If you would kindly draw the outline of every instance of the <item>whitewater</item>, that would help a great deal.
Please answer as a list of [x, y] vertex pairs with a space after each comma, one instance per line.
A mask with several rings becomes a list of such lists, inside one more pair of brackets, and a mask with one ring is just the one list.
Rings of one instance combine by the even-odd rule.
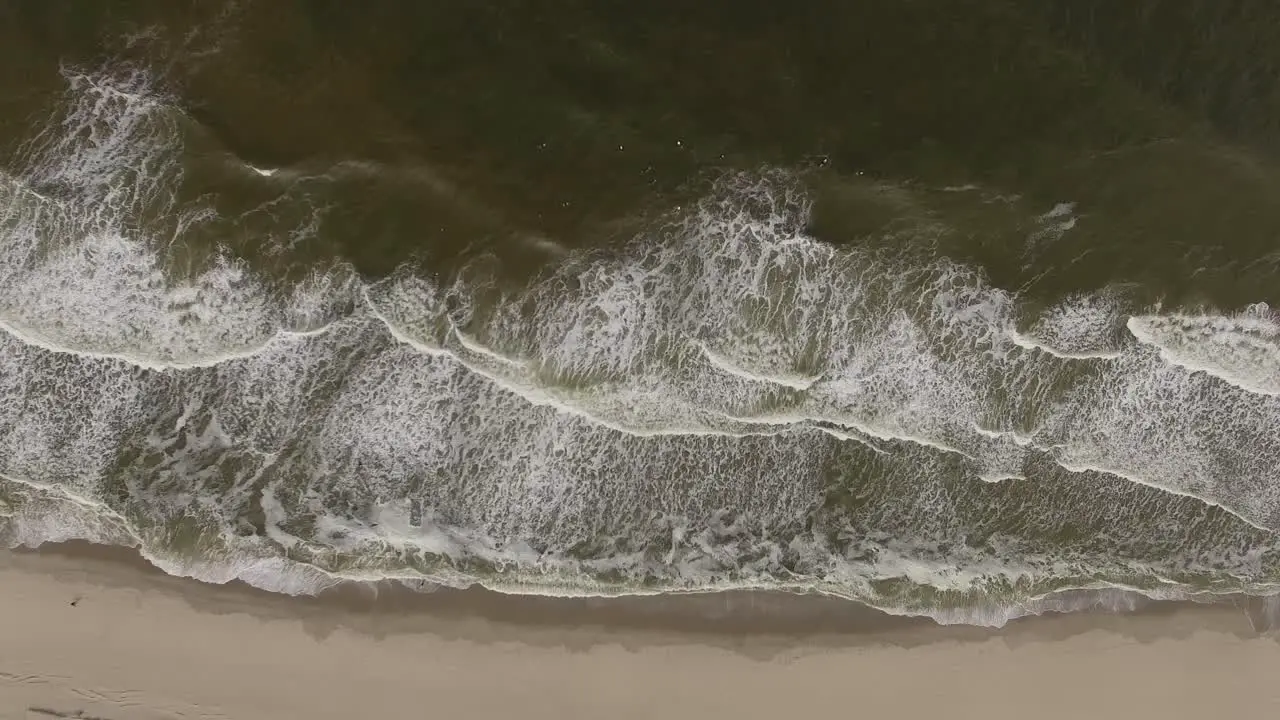
[[[62, 68], [66, 94], [0, 171], [0, 536], [9, 547], [78, 539], [134, 547], [165, 572], [220, 583], [238, 579], [277, 593], [314, 593], [342, 581], [401, 580], [412, 585], [483, 585], [506, 592], [609, 595], [751, 588], [822, 592], [940, 621], [999, 624], [1022, 614], [1152, 599], [1274, 593], [1280, 578], [1276, 532], [1280, 527], [1280, 318], [1263, 303], [1233, 311], [1135, 306], [1120, 288], [1096, 288], [1032, 310], [1017, 291], [993, 286], [982, 270], [941, 255], [939, 239], [954, 231], [923, 190], [850, 180], [889, 205], [896, 218], [875, 236], [837, 243], [811, 235], [807, 169], [726, 170], [698, 202], [671, 209], [627, 242], [564, 252], [520, 282], [492, 270], [492, 257], [445, 274], [412, 262], [384, 277], [364, 277], [342, 258], [295, 259], [325, 234], [325, 212], [308, 194], [340, 174], [263, 171], [222, 152], [268, 200], [249, 212], [228, 213], [211, 194], [185, 191], [191, 145], [210, 141], [158, 78], [142, 68]], [[1027, 243], [1049, 243], [1089, 220], [1069, 201], [1027, 212]]]

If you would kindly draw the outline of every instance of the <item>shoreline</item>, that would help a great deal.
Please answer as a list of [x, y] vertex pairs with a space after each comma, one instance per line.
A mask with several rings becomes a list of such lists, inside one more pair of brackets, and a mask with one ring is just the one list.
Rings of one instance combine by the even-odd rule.
[[406, 632], [428, 632], [475, 640], [456, 630], [470, 623], [486, 623], [520, 633], [583, 631], [607, 635], [625, 633], [654, 640], [689, 637], [710, 644], [778, 646], [820, 643], [834, 648], [886, 643], [904, 648], [935, 643], [1061, 639], [1100, 628], [1146, 642], [1162, 638], [1161, 629], [1178, 638], [1180, 625], [1146, 628], [1149, 619], [1194, 616], [1205, 627], [1235, 634], [1242, 638], [1267, 637], [1271, 629], [1257, 598], [1225, 596], [1219, 601], [1149, 600], [1134, 610], [1118, 611], [1101, 608], [1046, 612], [1014, 618], [1000, 627], [963, 624], [942, 624], [927, 616], [898, 615], [840, 597], [764, 590], [745, 590], [613, 596], [563, 596], [504, 593], [479, 586], [418, 591], [391, 580], [372, 582], [343, 582], [314, 595], [291, 595], [260, 589], [240, 580], [217, 584], [168, 574], [148, 561], [134, 548], [74, 540], [0, 551], [0, 570], [16, 569], [60, 577], [71, 576], [102, 587], [154, 591], [181, 598], [197, 612], [246, 613], [264, 620], [310, 619], [322, 634], [344, 627], [377, 637]]
[[238, 583], [216, 586], [166, 575], [129, 549], [71, 543], [30, 551], [0, 551], [0, 717], [46, 718], [52, 712], [115, 720], [185, 717], [297, 719], [436, 715], [467, 718], [690, 717], [775, 718], [783, 712], [866, 712], [888, 717], [1076, 718], [1105, 704], [1116, 716], [1167, 718], [1261, 710], [1280, 699], [1270, 680], [1280, 669], [1280, 642], [1256, 632], [1241, 608], [1165, 603], [1127, 614], [1084, 612], [1021, 618], [1000, 629], [939, 625], [928, 619], [895, 617], [834, 598], [755, 595], [571, 598], [504, 595], [481, 589], [420, 594], [408, 589], [339, 588], [312, 598], [277, 595]]

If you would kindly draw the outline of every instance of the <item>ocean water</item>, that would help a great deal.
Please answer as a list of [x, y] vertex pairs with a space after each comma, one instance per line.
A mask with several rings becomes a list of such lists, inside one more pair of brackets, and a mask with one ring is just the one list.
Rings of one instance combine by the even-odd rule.
[[1271, 57], [1280, 39], [1280, 11], [1261, 2], [1218, 5], [958, 2], [644, 4], [627, 10], [589, 3], [262, 3], [3, 3], [0, 13], [0, 217], [0, 540], [11, 548], [74, 539], [135, 547], [165, 572], [217, 583], [238, 579], [271, 591], [312, 594], [339, 582], [398, 579], [415, 588], [480, 584], [510, 593], [617, 595], [755, 588], [827, 593], [893, 612], [992, 626], [1031, 612], [1133, 606], [1145, 598], [1273, 597], [1280, 585], [1280, 202]]

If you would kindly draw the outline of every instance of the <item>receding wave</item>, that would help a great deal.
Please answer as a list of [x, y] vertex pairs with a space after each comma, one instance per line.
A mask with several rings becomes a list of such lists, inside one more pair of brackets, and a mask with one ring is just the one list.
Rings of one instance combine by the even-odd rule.
[[[801, 178], [784, 171], [728, 172], [708, 192], [618, 247], [558, 252], [554, 265], [518, 282], [491, 276], [479, 265], [446, 275], [408, 264], [383, 279], [363, 280], [347, 265], [330, 262], [282, 281], [216, 242], [220, 232], [246, 230], [208, 198], [181, 195], [186, 125], [146, 72], [67, 70], [67, 94], [50, 120], [3, 172], [0, 214], [0, 535], [9, 546], [75, 538], [133, 546], [165, 571], [215, 583], [239, 578], [275, 592], [308, 593], [345, 580], [393, 579], [453, 586], [481, 583], [503, 591], [610, 594], [762, 588], [823, 592], [945, 621], [997, 624], [1019, 614], [1149, 598], [1273, 592], [1280, 575], [1275, 533], [1280, 526], [1280, 398], [1275, 397], [1276, 326], [1263, 307], [1236, 315], [1161, 313], [1128, 305], [1117, 291], [1074, 296], [1033, 312], [1020, 296], [936, 250], [945, 217], [903, 218], [890, 242], [834, 246], [806, 233], [812, 207]], [[301, 211], [265, 229], [264, 244], [324, 231], [316, 217]], [[1031, 224], [1070, 233], [1074, 207], [1065, 203]], [[267, 181], [276, 209], [294, 201], [285, 173]]]

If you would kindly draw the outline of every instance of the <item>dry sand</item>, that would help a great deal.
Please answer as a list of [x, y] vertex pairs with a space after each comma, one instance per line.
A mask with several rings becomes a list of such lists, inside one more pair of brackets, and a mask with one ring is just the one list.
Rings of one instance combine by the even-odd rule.
[[222, 718], [304, 719], [335, 718], [757, 718], [818, 717], [1043, 719], [1280, 716], [1280, 643], [1254, 634], [1244, 613], [1227, 608], [1179, 607], [1125, 616], [1065, 615], [1018, 621], [1000, 631], [947, 628], [860, 611], [837, 601], [759, 596], [708, 596], [678, 600], [580, 601], [502, 597], [480, 592], [434, 594], [384, 593], [376, 601], [355, 590], [312, 601], [273, 596], [238, 586], [215, 587], [162, 575], [114, 552], [75, 547], [37, 553], [0, 552], [0, 718], [96, 717], [111, 720]]

